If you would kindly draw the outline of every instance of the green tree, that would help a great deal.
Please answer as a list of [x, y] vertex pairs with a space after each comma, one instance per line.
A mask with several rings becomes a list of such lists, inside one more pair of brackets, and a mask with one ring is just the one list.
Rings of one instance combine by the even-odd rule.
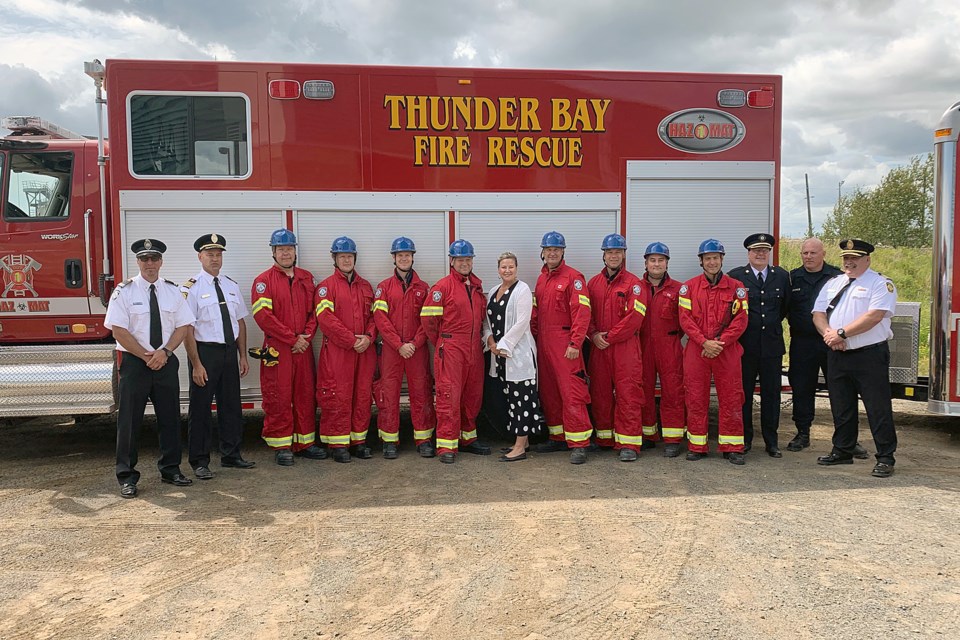
[[908, 165], [892, 169], [873, 190], [856, 189], [852, 194], [842, 197], [823, 224], [823, 237], [830, 238], [859, 237], [876, 244], [909, 247], [928, 247], [932, 244], [933, 186], [933, 154], [924, 156], [914, 156]]

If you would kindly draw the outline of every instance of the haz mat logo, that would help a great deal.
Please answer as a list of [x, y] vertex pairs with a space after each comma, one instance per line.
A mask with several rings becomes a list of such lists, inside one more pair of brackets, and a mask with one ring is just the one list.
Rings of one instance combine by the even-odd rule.
[[671, 114], [663, 119], [658, 128], [658, 135], [665, 144], [680, 151], [702, 154], [719, 152], [732, 148], [741, 142], [745, 136], [745, 126], [739, 119], [728, 113], [712, 109], [688, 109]]
[[39, 270], [43, 266], [31, 257], [26, 255], [11, 255], [0, 258], [0, 267], [3, 273], [3, 283], [4, 287], [0, 297], [25, 297], [28, 293], [35, 297], [39, 296], [33, 286], [34, 272]]

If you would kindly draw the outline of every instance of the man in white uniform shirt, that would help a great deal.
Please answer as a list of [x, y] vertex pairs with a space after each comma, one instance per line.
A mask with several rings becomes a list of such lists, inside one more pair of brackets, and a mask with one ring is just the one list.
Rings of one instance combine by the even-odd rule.
[[178, 360], [173, 352], [184, 339], [194, 318], [180, 293], [178, 284], [158, 277], [166, 244], [154, 239], [144, 239], [134, 242], [131, 248], [136, 255], [140, 274], [118, 285], [111, 297], [104, 323], [105, 327], [112, 330], [116, 342], [119, 391], [117, 426], [116, 475], [121, 486], [120, 495], [125, 498], [135, 498], [140, 474], [135, 468], [138, 460], [137, 448], [147, 401], [152, 401], [156, 417], [161, 455], [158, 464], [162, 482], [180, 486], [188, 486], [193, 482], [182, 474], [179, 467], [181, 460]]
[[240, 379], [248, 373], [245, 318], [249, 314], [238, 284], [230, 278], [221, 274], [226, 240], [221, 234], [205, 234], [193, 243], [203, 270], [182, 285], [181, 290], [196, 320], [185, 341], [190, 371], [190, 400], [188, 416], [188, 460], [198, 479], [207, 480], [214, 477], [209, 467], [212, 442], [211, 403], [216, 399], [218, 421], [220, 460], [221, 466], [246, 469], [254, 467], [255, 463], [243, 459], [240, 452], [243, 425], [240, 392]]
[[852, 464], [858, 433], [858, 394], [862, 398], [877, 451], [873, 477], [888, 477], [893, 474], [897, 439], [893, 421], [889, 373], [890, 355], [887, 341], [893, 337], [890, 319], [895, 311], [897, 294], [894, 283], [870, 268], [873, 246], [862, 240], [853, 239], [840, 242], [844, 274], [834, 277], [823, 286], [813, 307], [813, 324], [831, 350], [828, 356], [827, 383], [835, 427], [832, 453], [818, 458], [818, 465]]

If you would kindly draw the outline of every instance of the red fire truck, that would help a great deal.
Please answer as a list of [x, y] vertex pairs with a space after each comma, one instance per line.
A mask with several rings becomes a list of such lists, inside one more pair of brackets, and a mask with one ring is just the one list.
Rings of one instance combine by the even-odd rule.
[[960, 228], [956, 224], [956, 215], [960, 201], [960, 181], [958, 147], [960, 132], [960, 102], [956, 102], [945, 112], [936, 128], [934, 138], [934, 232], [932, 294], [930, 345], [929, 411], [946, 415], [960, 415], [960, 354], [957, 349], [960, 344], [960, 285], [956, 280], [960, 263], [957, 252], [960, 247]]
[[[85, 64], [95, 83], [101, 124], [99, 139], [83, 137], [36, 118], [7, 118], [2, 125], [13, 133], [0, 140], [2, 222], [0, 228], [0, 416], [101, 413], [113, 410], [111, 337], [102, 322], [112, 286], [138, 272], [129, 244], [142, 237], [158, 238], [168, 245], [161, 276], [180, 282], [200, 271], [192, 240], [211, 231], [228, 237], [224, 268], [247, 291], [254, 276], [272, 263], [267, 242], [272, 231], [285, 226], [298, 234], [300, 263], [321, 279], [333, 269], [328, 249], [334, 236], [349, 235], [358, 242], [359, 272], [374, 283], [391, 273], [390, 240], [403, 234], [417, 241], [417, 270], [430, 282], [447, 273], [446, 246], [457, 237], [469, 238], [477, 250], [476, 270], [488, 285], [496, 280], [496, 256], [505, 249], [518, 253], [521, 277], [532, 284], [540, 272], [540, 236], [553, 228], [566, 234], [568, 262], [589, 275], [601, 269], [600, 239], [614, 231], [629, 239], [629, 268], [642, 272], [642, 248], [655, 239], [671, 246], [671, 274], [682, 279], [697, 273], [696, 245], [706, 237], [716, 237], [732, 249], [733, 264], [743, 238], [756, 230], [778, 234], [782, 79], [777, 76], [113, 60]], [[243, 396], [249, 408], [260, 402], [256, 372], [244, 379]], [[250, 344], [258, 344], [260, 333], [251, 321]]]

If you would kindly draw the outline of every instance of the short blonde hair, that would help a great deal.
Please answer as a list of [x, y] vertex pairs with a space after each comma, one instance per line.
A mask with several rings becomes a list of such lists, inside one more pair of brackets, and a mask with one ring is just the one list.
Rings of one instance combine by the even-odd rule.
[[518, 261], [517, 257], [513, 252], [505, 251], [499, 255], [497, 264], [499, 268], [501, 262], [505, 259], [512, 259], [517, 267], [518, 265]]

